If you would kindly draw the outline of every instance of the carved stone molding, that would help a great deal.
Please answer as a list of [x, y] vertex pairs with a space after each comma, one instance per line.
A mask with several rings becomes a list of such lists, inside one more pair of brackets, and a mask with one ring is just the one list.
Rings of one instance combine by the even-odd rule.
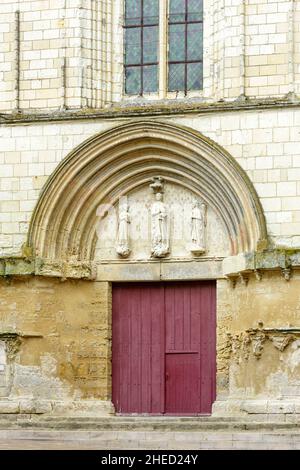
[[6, 348], [6, 354], [8, 362], [13, 362], [18, 352], [19, 352], [22, 341], [20, 335], [17, 333], [4, 332], [0, 332], [0, 340], [5, 342]]
[[14, 276], [26, 276], [33, 275], [55, 277], [63, 279], [71, 278], [76, 279], [94, 279], [94, 268], [93, 263], [67, 260], [49, 259], [36, 258], [32, 259], [17, 257], [15, 258], [4, 258], [0, 260], [0, 276], [7, 280], [11, 279]]
[[300, 249], [287, 249], [270, 249], [259, 252], [260, 251], [255, 251], [224, 258], [223, 265], [223, 273], [225, 277], [239, 276], [240, 273], [250, 274], [254, 274], [257, 280], [260, 281], [264, 272], [275, 271], [280, 272], [284, 280], [289, 281], [291, 278], [294, 269], [300, 269]]
[[250, 339], [252, 346], [253, 355], [258, 359], [261, 357], [263, 349], [263, 345], [266, 339], [266, 335], [263, 333], [257, 333], [257, 334], [251, 337], [250, 338]]
[[272, 342], [275, 347], [276, 348], [280, 351], [284, 351], [284, 349], [294, 340], [293, 335], [287, 334], [289, 335], [284, 336], [280, 335], [275, 335], [274, 333], [274, 336], [272, 336], [269, 338]]
[[260, 359], [263, 353], [264, 345], [268, 340], [277, 349], [282, 352], [294, 341], [298, 340], [300, 337], [300, 328], [264, 328], [261, 322], [258, 328], [252, 328], [238, 334], [231, 335], [233, 334], [228, 333], [228, 339], [231, 345], [231, 352], [237, 363], [241, 359], [248, 360], [251, 354], [257, 359]]
[[99, 221], [99, 214], [97, 210], [102, 204], [114, 208], [121, 197], [144, 185], [159, 172], [159, 176], [167, 181], [186, 187], [203, 198], [208, 207], [220, 218], [231, 242], [232, 255], [239, 253], [247, 253], [267, 246], [267, 232], [264, 214], [259, 198], [249, 178], [233, 157], [219, 145], [193, 129], [155, 120], [145, 119], [125, 123], [107, 130], [83, 142], [65, 158], [45, 184], [33, 214], [26, 244], [32, 252], [33, 257], [67, 260], [74, 256], [78, 261], [89, 263], [94, 259], [98, 236], [96, 228]]

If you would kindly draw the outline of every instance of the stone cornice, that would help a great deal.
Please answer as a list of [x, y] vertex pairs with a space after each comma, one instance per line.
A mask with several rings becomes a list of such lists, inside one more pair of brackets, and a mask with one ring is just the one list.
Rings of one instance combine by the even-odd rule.
[[0, 276], [9, 279], [14, 276], [27, 276], [32, 275], [50, 277], [56, 277], [63, 280], [68, 278], [73, 279], [94, 279], [93, 273], [92, 264], [88, 262], [69, 262], [62, 260], [48, 260], [39, 258], [11, 257], [4, 258], [4, 257], [0, 259]]
[[277, 270], [281, 271], [283, 278], [287, 281], [289, 281], [292, 275], [293, 268], [300, 269], [300, 249], [272, 249], [259, 252], [244, 253], [236, 256], [227, 257], [223, 261], [223, 275], [231, 280], [235, 284], [240, 279], [245, 281], [251, 272], [256, 276], [257, 280], [261, 280], [264, 271], [271, 271]]
[[23, 112], [0, 113], [0, 124], [5, 124], [10, 125], [31, 123], [85, 120], [104, 119], [135, 118], [134, 117], [148, 118], [158, 116], [165, 116], [185, 114], [206, 114], [220, 112], [226, 112], [255, 110], [300, 108], [300, 99], [296, 98], [290, 99], [291, 98], [278, 99], [274, 98], [272, 99], [257, 100], [253, 99], [245, 100], [238, 99], [234, 101], [227, 102], [223, 101], [215, 102], [209, 102], [174, 100], [136, 103], [128, 103], [101, 109], [84, 108], [80, 109], [59, 110], [46, 112], [33, 112], [29, 113]]
[[[253, 252], [225, 258], [223, 261], [223, 277], [233, 280], [240, 280], [246, 285], [248, 276], [253, 273], [259, 281], [265, 271], [281, 271], [284, 279], [289, 281], [293, 269], [300, 269], [300, 249], [290, 250], [292, 249], [275, 249], [259, 252]], [[0, 276], [8, 279], [13, 276], [24, 276], [33, 275], [49, 277], [54, 277], [62, 279], [83, 279], [92, 280], [97, 278], [96, 270], [106, 263], [96, 263], [89, 261], [75, 261], [43, 259], [38, 257], [34, 258], [19, 257], [4, 257], [0, 258]], [[222, 262], [222, 258], [216, 258], [217, 263]], [[172, 264], [172, 260], [168, 260], [168, 264]], [[213, 263], [212, 258], [208, 262]], [[112, 265], [117, 264], [112, 261]], [[136, 263], [131, 263], [134, 267]]]

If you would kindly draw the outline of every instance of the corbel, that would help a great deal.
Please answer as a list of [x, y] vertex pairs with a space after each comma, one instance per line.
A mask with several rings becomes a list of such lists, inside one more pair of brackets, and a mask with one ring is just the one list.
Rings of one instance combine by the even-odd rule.
[[227, 280], [230, 284], [233, 289], [235, 288], [237, 283], [238, 277], [236, 276], [227, 276]]
[[255, 276], [257, 281], [261, 281], [262, 279], [262, 271], [258, 269], [256, 269], [254, 270], [254, 274]]
[[287, 268], [282, 268], [282, 274], [284, 278], [286, 281], [290, 281], [292, 274], [292, 269], [289, 267], [285, 267]]
[[247, 285], [249, 281], [249, 276], [244, 273], [240, 272], [239, 275], [239, 279], [241, 283], [243, 286], [247, 286]]

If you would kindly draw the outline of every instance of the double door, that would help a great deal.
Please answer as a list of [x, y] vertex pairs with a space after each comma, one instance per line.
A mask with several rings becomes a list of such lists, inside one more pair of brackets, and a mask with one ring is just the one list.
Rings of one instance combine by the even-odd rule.
[[112, 362], [113, 402], [117, 413], [192, 415], [199, 414], [210, 414], [212, 404], [215, 399], [216, 355], [216, 319], [215, 309], [216, 287], [213, 281], [201, 282], [159, 283], [119, 284], [113, 286], [113, 309]]

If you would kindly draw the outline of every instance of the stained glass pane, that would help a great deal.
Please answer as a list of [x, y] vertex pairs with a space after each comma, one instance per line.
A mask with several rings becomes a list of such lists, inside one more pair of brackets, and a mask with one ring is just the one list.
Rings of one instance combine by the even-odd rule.
[[136, 25], [141, 24], [141, 0], [126, 0], [125, 3], [125, 25], [127, 26], [132, 25]]
[[158, 68], [157, 64], [152, 66], [144, 66], [143, 69], [143, 91], [147, 93], [154, 92], [158, 91]]
[[141, 28], [126, 28], [125, 33], [125, 64], [141, 64]]
[[169, 22], [171, 23], [176, 22], [185, 21], [185, 0], [170, 0], [169, 9]]
[[169, 64], [169, 68], [168, 87], [169, 91], [177, 91], [184, 90], [185, 88], [185, 64]]
[[203, 0], [188, 0], [188, 21], [202, 21], [203, 15]]
[[190, 63], [188, 64], [187, 65], [187, 90], [198, 90], [203, 88], [202, 75], [202, 63]]
[[187, 25], [187, 61], [202, 60], [202, 52], [203, 48], [202, 41], [202, 23], [191, 23]]
[[185, 26], [186, 25], [182, 24], [169, 25], [169, 61], [185, 61]]
[[126, 81], [125, 92], [129, 95], [137, 95], [141, 94], [141, 67], [126, 67], [125, 71], [126, 75], [125, 77]]
[[159, 20], [159, 1], [157, 0], [144, 0], [143, 3], [143, 21], [144, 25], [151, 24], [158, 24]]
[[150, 63], [157, 62], [158, 60], [158, 27], [154, 26], [155, 27], [145, 27], [143, 31], [143, 62], [146, 63]]

